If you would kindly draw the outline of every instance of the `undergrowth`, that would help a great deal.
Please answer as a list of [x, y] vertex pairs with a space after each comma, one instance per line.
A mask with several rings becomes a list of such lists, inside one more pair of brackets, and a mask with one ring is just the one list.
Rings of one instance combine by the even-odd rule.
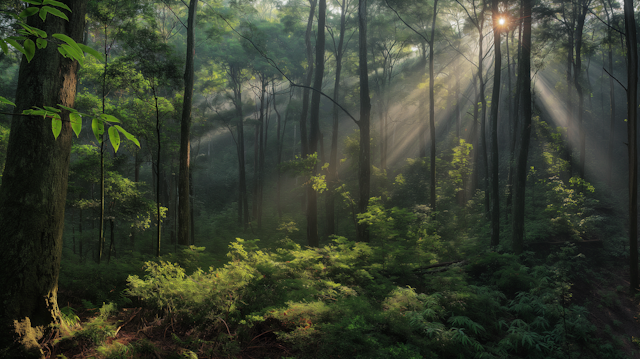
[[[487, 251], [467, 261], [446, 267], [444, 271], [424, 271], [424, 267], [441, 259], [446, 251], [439, 247], [437, 237], [429, 235], [420, 219], [411, 215], [383, 211], [367, 218], [373, 222], [376, 216], [384, 218], [389, 227], [380, 231], [372, 244], [352, 242], [337, 236], [331, 244], [321, 248], [303, 248], [290, 241], [283, 241], [281, 248], [271, 251], [260, 249], [257, 241], [237, 240], [230, 245], [229, 262], [221, 268], [199, 269], [188, 275], [182, 267], [172, 262], [146, 262], [146, 276], [129, 276], [128, 295], [138, 297], [166, 323], [183, 323], [182, 330], [175, 330], [174, 341], [177, 345], [198, 355], [234, 356], [272, 334], [288, 349], [286, 355], [298, 358], [326, 358], [344, 356], [358, 358], [623, 358], [616, 346], [595, 338], [596, 328], [589, 322], [587, 308], [571, 303], [570, 290], [575, 273], [585, 272], [584, 258], [570, 245], [550, 256], [545, 263], [535, 263], [530, 255], [518, 256]], [[402, 231], [393, 230], [393, 221], [399, 216], [411, 223]], [[395, 251], [384, 250], [385, 243], [394, 242]]]

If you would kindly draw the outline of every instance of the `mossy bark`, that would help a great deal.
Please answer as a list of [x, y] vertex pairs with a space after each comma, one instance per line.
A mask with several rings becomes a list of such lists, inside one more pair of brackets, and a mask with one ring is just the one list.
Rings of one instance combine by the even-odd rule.
[[[6, 163], [0, 190], [0, 227], [2, 231], [0, 244], [0, 357], [44, 357], [38, 343], [39, 339], [54, 329], [61, 319], [57, 302], [57, 286], [62, 246], [62, 236], [72, 133], [67, 113], [62, 113], [63, 124], [61, 133], [57, 140], [53, 137], [50, 120], [41, 117], [13, 116]], [[59, 104], [73, 108], [76, 92], [78, 63], [62, 57], [53, 43], [46, 48], [37, 50], [30, 64], [23, 58], [19, 73], [15, 113], [19, 113], [34, 106], [55, 106]], [[72, 10], [69, 22], [50, 15], [44, 24], [37, 15], [30, 17], [27, 23], [45, 30], [48, 34], [65, 33], [79, 43], [82, 39], [86, 10], [86, 0], [63, 0]]]

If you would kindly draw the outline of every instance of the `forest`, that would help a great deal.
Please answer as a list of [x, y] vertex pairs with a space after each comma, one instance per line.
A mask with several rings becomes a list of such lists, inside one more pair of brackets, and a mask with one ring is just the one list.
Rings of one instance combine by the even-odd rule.
[[638, 273], [638, 90], [638, 4], [631, 0], [139, 0], [0, 0], [0, 358], [599, 358], [632, 358], [640, 355], [640, 287]]

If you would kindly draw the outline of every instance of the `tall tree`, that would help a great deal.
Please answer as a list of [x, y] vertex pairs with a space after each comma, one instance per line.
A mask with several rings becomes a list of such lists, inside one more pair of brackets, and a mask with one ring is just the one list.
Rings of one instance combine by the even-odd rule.
[[434, 84], [435, 79], [434, 64], [435, 29], [437, 12], [438, 0], [434, 0], [429, 49], [429, 118], [430, 140], [431, 144], [430, 153], [430, 206], [433, 212], [436, 210], [436, 154], [435, 119], [435, 107]]
[[[359, 45], [358, 64], [360, 88], [360, 118], [358, 122], [360, 133], [358, 179], [359, 177], [359, 194], [358, 209], [359, 213], [366, 213], [370, 194], [370, 178], [371, 170], [370, 147], [370, 117], [371, 105], [369, 91], [367, 56], [367, 13], [366, 0], [359, 0], [358, 5]], [[356, 234], [357, 234], [356, 241], [369, 242], [369, 232], [365, 223], [357, 223]]]
[[191, 217], [189, 187], [190, 155], [190, 142], [191, 110], [193, 97], [194, 77], [195, 37], [195, 22], [198, 0], [190, 0], [188, 11], [187, 28], [187, 35], [186, 62], [184, 78], [185, 83], [181, 121], [179, 165], [179, 179], [178, 188], [179, 196], [178, 217], [179, 221], [178, 236], [178, 243], [182, 245], [190, 245], [190, 235]]
[[[74, 107], [76, 92], [78, 62], [62, 56], [55, 45], [37, 50], [30, 63], [23, 57], [19, 70], [15, 114], [12, 121], [6, 161], [0, 193], [0, 221], [3, 249], [0, 253], [0, 303], [0, 356], [8, 358], [45, 358], [37, 342], [41, 337], [56, 328], [51, 324], [60, 324], [60, 313], [57, 301], [58, 280], [62, 247], [62, 242], [72, 131], [67, 110], [61, 113], [62, 129], [57, 141], [51, 134], [51, 122], [43, 121], [42, 116], [20, 116], [21, 111], [38, 105]], [[69, 22], [49, 15], [44, 23], [38, 16], [29, 17], [27, 24], [45, 30], [48, 34], [59, 33], [64, 34], [81, 43], [85, 27], [86, 0], [61, 0], [72, 12], [66, 12]]]
[[627, 78], [628, 82], [627, 89], [627, 110], [628, 114], [627, 121], [628, 143], [629, 191], [629, 229], [630, 265], [630, 293], [633, 295], [637, 293], [639, 284], [638, 273], [638, 231], [637, 227], [638, 223], [637, 217], [638, 213], [637, 202], [638, 189], [637, 178], [638, 165], [637, 154], [637, 101], [638, 63], [636, 23], [634, 13], [633, 0], [624, 0], [624, 16], [626, 37], [627, 67], [628, 65]]
[[494, 39], [494, 79], [491, 104], [491, 187], [491, 246], [499, 246], [500, 224], [499, 177], [498, 134], [498, 116], [501, 81], [501, 46], [500, 33], [505, 20], [502, 19], [498, 8], [499, 4], [499, 0], [492, 0], [492, 15]]
[[[313, 86], [314, 90], [311, 98], [310, 119], [309, 148], [309, 155], [316, 154], [318, 159], [318, 142], [320, 135], [319, 121], [320, 113], [320, 93], [322, 86], [324, 73], [325, 35], [326, 11], [326, 0], [319, 0], [318, 9], [318, 26], [316, 38], [315, 74]], [[317, 192], [311, 184], [307, 188], [307, 239], [310, 246], [315, 247], [319, 247], [317, 208]], [[317, 175], [317, 163], [313, 165], [312, 175]]]
[[520, 146], [518, 150], [515, 176], [514, 181], [514, 200], [512, 209], [513, 213], [512, 218], [512, 238], [513, 251], [518, 254], [522, 253], [523, 249], [524, 227], [525, 193], [525, 189], [527, 173], [527, 163], [531, 131], [531, 119], [532, 115], [531, 102], [531, 27], [532, 20], [531, 18], [532, 12], [533, 0], [522, 0], [523, 14], [522, 43], [517, 80], [517, 84], [521, 98], [519, 102], [522, 107], [521, 112], [523, 117], [520, 135]]
[[[338, 147], [339, 115], [339, 107], [334, 102], [332, 113], [333, 120], [332, 123], [332, 132], [327, 181], [327, 188], [325, 201], [326, 219], [326, 232], [328, 236], [336, 233], [335, 226], [335, 191], [338, 181], [338, 159], [337, 161]], [[335, 72], [335, 78], [333, 96], [334, 99], [340, 99], [340, 83], [342, 68], [342, 60], [344, 55], [344, 51], [346, 26], [346, 17], [349, 3], [345, 0], [342, 0], [340, 11], [340, 30], [338, 43], [335, 47], [335, 39], [332, 32], [329, 32], [334, 41], [334, 55], [336, 63]]]
[[579, 174], [580, 178], [584, 178], [586, 151], [586, 133], [584, 127], [584, 95], [582, 67], [582, 51], [584, 28], [586, 17], [589, 11], [589, 6], [592, 0], [581, 0], [576, 5], [577, 17], [575, 33], [575, 50], [574, 73], [574, 83], [578, 97], [577, 122], [579, 133], [579, 145], [580, 155]]

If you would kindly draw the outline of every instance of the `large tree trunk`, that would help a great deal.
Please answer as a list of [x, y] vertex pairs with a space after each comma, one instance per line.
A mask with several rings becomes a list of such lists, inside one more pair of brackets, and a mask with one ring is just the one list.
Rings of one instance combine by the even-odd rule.
[[[359, 155], [359, 167], [358, 171], [359, 185], [359, 190], [358, 213], [366, 213], [370, 194], [370, 176], [371, 170], [370, 147], [370, 117], [371, 105], [369, 91], [368, 71], [367, 60], [367, 40], [366, 33], [367, 23], [366, 0], [359, 0], [358, 6], [359, 34], [359, 70], [360, 92], [360, 118], [358, 122], [360, 132]], [[356, 227], [357, 241], [365, 242], [369, 242], [369, 233], [366, 224], [362, 223], [357, 223]]]
[[637, 42], [636, 24], [634, 14], [633, 0], [624, 0], [624, 13], [626, 38], [628, 75], [627, 102], [628, 119], [627, 124], [628, 137], [629, 183], [629, 229], [630, 265], [630, 293], [633, 295], [637, 293], [638, 287], [638, 265], [637, 216], [638, 212], [637, 205], [637, 170], [638, 166], [637, 155], [637, 97], [638, 65]]
[[[316, 44], [316, 64], [315, 66], [314, 91], [311, 98], [309, 146], [309, 155], [317, 154], [319, 135], [320, 137], [319, 121], [320, 99], [320, 92], [322, 88], [324, 69], [325, 37], [326, 0], [319, 0], [318, 15], [318, 26]], [[312, 247], [319, 247], [317, 208], [317, 192], [312, 185], [308, 185], [307, 190], [307, 235], [308, 245]], [[317, 175], [317, 162], [313, 167], [312, 173], [313, 177]], [[321, 156], [317, 156], [319, 160]]]
[[190, 140], [191, 112], [194, 82], [194, 70], [195, 38], [194, 36], [196, 12], [198, 0], [190, 0], [188, 12], [187, 35], [187, 48], [185, 73], [184, 76], [185, 84], [181, 122], [179, 165], [179, 199], [178, 218], [179, 222], [178, 233], [178, 243], [181, 245], [189, 245], [190, 241], [190, 225], [191, 221], [189, 187], [190, 155]]
[[[613, 155], [613, 150], [614, 142], [616, 109], [615, 92], [613, 61], [613, 43], [612, 34], [613, 30], [609, 27], [608, 32], [608, 55], [609, 71], [611, 75], [609, 78], [610, 93], [609, 91], [610, 99], [610, 123], [608, 144], [607, 167], [607, 183], [610, 189], [613, 189], [612, 174], [613, 164], [614, 160]], [[610, 16], [605, 3], [604, 7], [607, 17], [607, 23], [611, 26]], [[611, 5], [611, 0], [608, 1], [608, 2], [613, 12], [613, 8]]]
[[531, 22], [532, 4], [533, 0], [523, 0], [523, 17], [524, 21], [522, 39], [521, 57], [518, 62], [519, 63], [518, 84], [520, 91], [523, 119], [521, 129], [521, 134], [520, 147], [518, 151], [516, 169], [514, 183], [514, 198], [512, 220], [513, 251], [518, 254], [522, 253], [523, 249], [524, 227], [525, 199], [525, 190], [527, 170], [527, 163], [531, 130], [531, 118], [532, 114], [531, 103], [531, 79], [530, 75], [531, 67]]
[[498, 6], [499, 0], [492, 0], [492, 14], [494, 38], [494, 79], [491, 104], [491, 207], [491, 247], [499, 246], [500, 224], [499, 180], [498, 132], [498, 115], [500, 95], [501, 79], [501, 46], [500, 41], [501, 26], [499, 23], [499, 11]]
[[[72, 133], [67, 112], [63, 111], [61, 115], [63, 121], [61, 134], [57, 140], [52, 135], [50, 121], [45, 121], [39, 116], [28, 117], [17, 115], [13, 117], [2, 184], [0, 188], [0, 227], [2, 231], [2, 249], [0, 256], [0, 355], [8, 358], [45, 357], [37, 342], [46, 332], [53, 330], [52, 324], [60, 324], [60, 314], [57, 302], [58, 279], [62, 247], [62, 240]], [[44, 49], [39, 49], [30, 63], [23, 57], [19, 73], [15, 113], [19, 114], [35, 105], [55, 107], [58, 103], [73, 108], [76, 91], [78, 63], [62, 56], [53, 44]], [[65, 33], [77, 42], [81, 42], [84, 29], [86, 6], [86, 0], [62, 0], [71, 10], [68, 22], [50, 15], [44, 24], [38, 16], [29, 17], [28, 23], [49, 33]]]

